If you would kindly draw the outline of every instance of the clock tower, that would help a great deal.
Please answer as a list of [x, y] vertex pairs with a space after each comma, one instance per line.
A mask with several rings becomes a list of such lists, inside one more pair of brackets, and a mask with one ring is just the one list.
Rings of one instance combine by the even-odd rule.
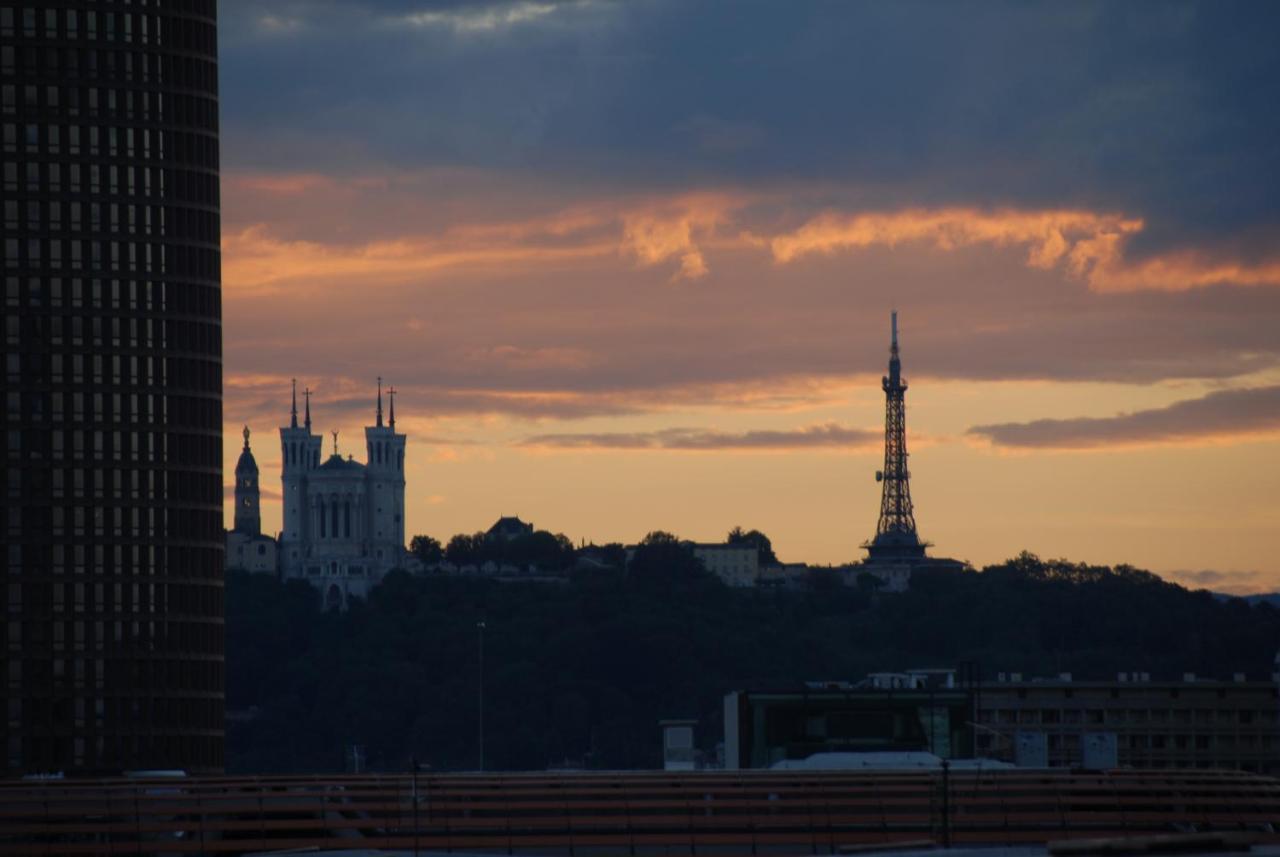
[[250, 535], [260, 535], [261, 529], [259, 479], [259, 470], [249, 445], [250, 431], [247, 426], [243, 429], [244, 447], [235, 469], [235, 496], [234, 531]]

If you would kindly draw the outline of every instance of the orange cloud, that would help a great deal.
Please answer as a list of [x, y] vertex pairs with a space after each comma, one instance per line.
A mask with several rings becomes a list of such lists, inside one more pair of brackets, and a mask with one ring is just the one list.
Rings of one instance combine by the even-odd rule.
[[1231, 260], [1216, 260], [1196, 251], [1177, 251], [1134, 262], [1123, 260], [1121, 244], [1110, 236], [1104, 236], [1091, 242], [1081, 242], [1073, 253], [1072, 262], [1074, 272], [1086, 274], [1090, 286], [1096, 291], [1107, 292], [1129, 291], [1147, 289], [1179, 291], [1225, 283], [1248, 286], [1280, 284], [1280, 260], [1253, 265]]
[[[693, 408], [735, 412], [801, 413], [844, 403], [851, 392], [876, 380], [860, 376], [790, 376], [720, 383], [697, 383], [625, 390], [577, 390], [539, 386], [528, 389], [466, 386], [449, 387], [415, 382], [412, 376], [393, 380], [402, 397], [398, 400], [400, 421], [422, 438], [434, 437], [436, 418], [448, 416], [487, 417], [498, 416], [530, 420], [558, 420], [605, 416], [623, 416]], [[228, 436], [238, 433], [240, 424], [274, 425], [287, 419], [291, 379], [287, 374], [228, 372], [225, 378]], [[594, 360], [587, 351], [566, 348], [532, 349], [500, 346], [490, 349], [476, 349], [466, 356], [486, 372], [510, 380], [513, 371], [530, 371], [535, 382], [550, 368], [579, 369]], [[297, 378], [299, 408], [306, 388], [316, 391], [311, 404], [316, 415], [372, 414], [373, 379], [333, 375]], [[415, 423], [415, 414], [431, 414], [427, 421]], [[450, 446], [462, 443], [454, 437], [440, 440]]]
[[[1143, 220], [1081, 211], [1023, 211], [1007, 210], [988, 213], [970, 209], [910, 210], [891, 213], [874, 212], [849, 215], [827, 212], [815, 217], [793, 232], [773, 237], [770, 245], [775, 261], [786, 263], [807, 254], [918, 242], [929, 242], [942, 251], [983, 244], [996, 246], [1029, 245], [1028, 264], [1040, 268], [1050, 268], [1075, 251], [1083, 241], [1106, 236], [1121, 236], [1140, 231], [1144, 225]], [[1080, 263], [1099, 256], [1101, 245], [1091, 246], [1088, 253], [1080, 257]]]
[[[1192, 289], [1222, 283], [1241, 285], [1280, 284], [1280, 257], [1250, 262], [1213, 250], [1176, 249], [1136, 259], [1129, 242], [1148, 227], [1142, 216], [1077, 209], [979, 209], [971, 207], [916, 208], [897, 211], [826, 210], [787, 232], [768, 212], [812, 210], [813, 199], [830, 188], [717, 189], [664, 196], [566, 197], [547, 187], [513, 186], [510, 177], [454, 169], [335, 178], [313, 173], [231, 173], [224, 177], [230, 213], [239, 205], [250, 216], [230, 217], [224, 241], [224, 271], [229, 288], [265, 289], [291, 279], [336, 277], [403, 278], [467, 268], [568, 264], [618, 253], [643, 269], [674, 262], [671, 280], [698, 280], [710, 273], [706, 249], [767, 249], [781, 265], [812, 254], [924, 244], [945, 252], [968, 247], [1025, 247], [1027, 266], [1044, 270], [1060, 268], [1098, 292]], [[309, 224], [306, 233], [284, 230], [297, 223]], [[507, 219], [511, 211], [534, 212], [528, 217]]]
[[759, 429], [733, 432], [712, 428], [695, 428], [679, 427], [652, 431], [542, 434], [526, 438], [520, 445], [536, 449], [599, 450], [672, 450], [694, 452], [768, 452], [816, 449], [844, 450], [853, 449], [875, 449], [884, 439], [879, 429], [865, 429], [832, 423], [825, 423], [790, 429]]
[[[706, 193], [653, 201], [620, 200], [578, 205], [519, 221], [461, 222], [436, 234], [403, 236], [355, 244], [283, 238], [261, 221], [223, 233], [224, 283], [231, 289], [268, 291], [288, 281], [360, 277], [366, 280], [396, 280], [462, 268], [499, 268], [510, 265], [561, 264], [618, 254], [634, 258], [644, 268], [672, 260], [679, 262], [672, 280], [701, 278], [709, 271], [700, 244], [716, 238], [714, 230], [744, 203], [728, 194]], [[281, 175], [238, 175], [232, 181], [237, 188], [277, 196], [301, 196], [332, 191], [335, 184], [321, 176], [285, 174]]]
[[500, 366], [505, 369], [536, 370], [553, 368], [568, 369], [577, 369], [587, 367], [592, 361], [592, 354], [585, 349], [560, 347], [524, 348], [512, 345], [499, 345], [480, 349], [472, 349], [469, 356], [480, 363]]
[[679, 267], [672, 279], [698, 279], [709, 271], [697, 239], [712, 237], [716, 226], [724, 221], [734, 209], [741, 205], [741, 201], [727, 195], [701, 194], [682, 197], [670, 202], [628, 214], [623, 217], [622, 251], [635, 257], [641, 266], [652, 266], [673, 258], [679, 259]]
[[1232, 261], [1216, 261], [1193, 251], [1176, 251], [1132, 262], [1124, 258], [1125, 241], [1145, 229], [1144, 219], [1075, 210], [1000, 210], [988, 212], [965, 208], [948, 208], [932, 210], [914, 209], [890, 213], [874, 212], [848, 215], [829, 211], [818, 215], [794, 231], [773, 237], [769, 244], [775, 261], [785, 264], [807, 254], [924, 242], [944, 251], [979, 245], [1000, 247], [1020, 245], [1028, 248], [1027, 265], [1046, 270], [1062, 265], [1096, 291], [1125, 291], [1141, 289], [1183, 290], [1221, 283], [1244, 285], [1280, 284], [1280, 261], [1253, 265]]
[[359, 277], [366, 282], [371, 280], [394, 281], [463, 267], [489, 268], [520, 264], [556, 264], [615, 253], [613, 244], [592, 242], [565, 246], [540, 246], [532, 243], [490, 242], [448, 238], [404, 239], [371, 242], [352, 246], [301, 240], [285, 240], [272, 236], [264, 225], [258, 224], [223, 235], [223, 285], [232, 290], [270, 291], [286, 282], [302, 279], [314, 281]]

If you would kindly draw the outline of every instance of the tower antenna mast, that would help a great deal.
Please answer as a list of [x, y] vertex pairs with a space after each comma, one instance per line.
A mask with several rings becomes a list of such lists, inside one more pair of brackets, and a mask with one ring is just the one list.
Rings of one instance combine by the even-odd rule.
[[891, 341], [888, 374], [881, 379], [886, 400], [884, 467], [875, 476], [882, 484], [882, 500], [875, 538], [862, 546], [869, 551], [869, 560], [873, 562], [923, 558], [926, 545], [918, 537], [910, 491], [905, 429], [905, 395], [907, 384], [901, 373], [896, 309], [891, 313]]

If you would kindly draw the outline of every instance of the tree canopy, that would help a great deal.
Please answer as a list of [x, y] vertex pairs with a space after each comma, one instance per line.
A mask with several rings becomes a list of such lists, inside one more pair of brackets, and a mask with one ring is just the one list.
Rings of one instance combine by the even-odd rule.
[[[526, 571], [530, 566], [542, 572], [566, 571], [573, 565], [575, 554], [574, 546], [566, 536], [539, 530], [509, 539], [492, 536], [484, 532], [454, 535], [444, 548], [441, 556], [431, 561], [424, 559], [424, 564], [431, 566], [443, 560], [456, 566], [479, 565], [491, 562], [497, 565], [510, 565]], [[432, 543], [438, 548], [439, 542], [427, 536], [414, 536], [409, 549], [416, 556], [422, 556], [415, 544], [428, 551]]]
[[778, 559], [773, 550], [771, 541], [764, 533], [754, 529], [744, 532], [740, 526], [736, 526], [726, 535], [726, 543], [730, 545], [739, 545], [755, 547], [759, 555], [759, 564], [764, 565], [778, 565]]
[[416, 535], [410, 540], [409, 552], [425, 565], [433, 565], [440, 562], [444, 559], [444, 548], [438, 540], [426, 535]]

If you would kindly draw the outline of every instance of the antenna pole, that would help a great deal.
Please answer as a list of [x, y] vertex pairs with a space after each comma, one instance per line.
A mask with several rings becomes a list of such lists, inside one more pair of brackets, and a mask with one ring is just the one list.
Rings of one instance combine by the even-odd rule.
[[908, 385], [901, 375], [896, 309], [891, 313], [891, 346], [888, 374], [881, 379], [886, 401], [884, 467], [877, 475], [882, 484], [882, 503], [875, 537], [866, 547], [873, 562], [879, 560], [893, 561], [923, 557], [925, 545], [920, 541], [916, 528], [909, 484], [908, 457], [905, 434], [905, 393]]

